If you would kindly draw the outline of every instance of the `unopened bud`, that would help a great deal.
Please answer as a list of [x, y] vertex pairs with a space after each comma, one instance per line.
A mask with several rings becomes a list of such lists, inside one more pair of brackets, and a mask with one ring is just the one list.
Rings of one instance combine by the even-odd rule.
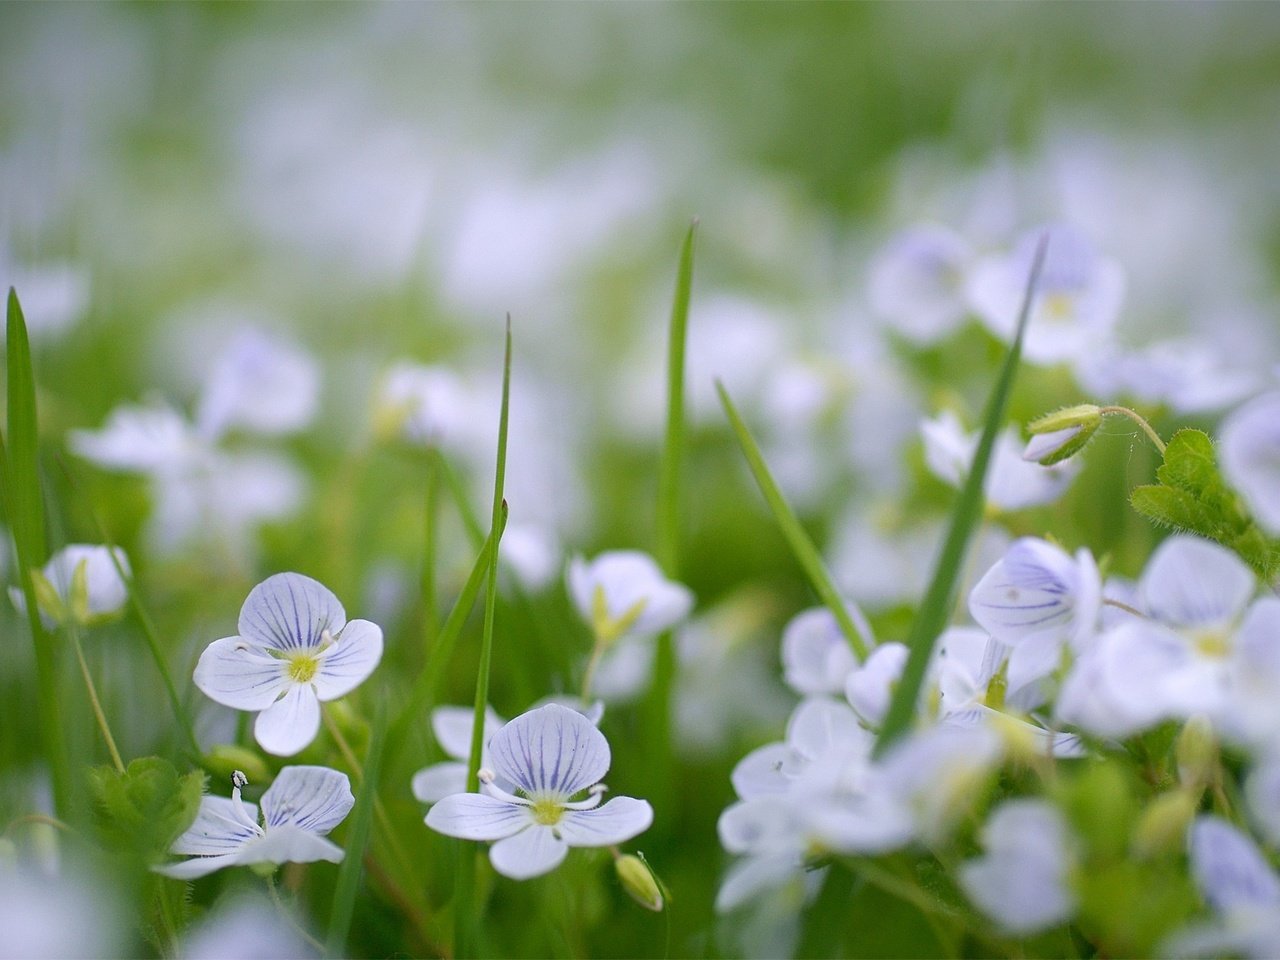
[[1087, 444], [1101, 424], [1103, 417], [1101, 408], [1093, 404], [1080, 404], [1045, 415], [1030, 422], [1027, 427], [1031, 437], [1022, 455], [1024, 460], [1049, 466], [1071, 457]]
[[1146, 859], [1180, 850], [1185, 843], [1186, 831], [1198, 808], [1198, 799], [1195, 791], [1177, 790], [1156, 797], [1141, 814], [1134, 831], [1132, 850], [1135, 856]]
[[1187, 787], [1203, 789], [1213, 778], [1218, 761], [1218, 741], [1210, 721], [1201, 714], [1189, 719], [1175, 742], [1175, 756], [1177, 764], [1179, 782]]
[[249, 782], [263, 783], [271, 780], [272, 776], [266, 762], [254, 751], [236, 745], [224, 744], [213, 747], [202, 759], [202, 766], [219, 779], [232, 779], [238, 774]]
[[620, 882], [628, 894], [642, 907], [655, 912], [661, 912], [665, 905], [665, 899], [661, 885], [646, 861], [642, 857], [630, 854], [623, 854], [615, 859], [615, 868]]

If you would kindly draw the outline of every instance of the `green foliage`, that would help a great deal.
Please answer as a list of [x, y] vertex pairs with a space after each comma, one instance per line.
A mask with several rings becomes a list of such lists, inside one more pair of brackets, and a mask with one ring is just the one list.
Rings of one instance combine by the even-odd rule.
[[94, 801], [95, 822], [103, 842], [108, 849], [137, 856], [149, 865], [160, 862], [174, 839], [194, 820], [204, 787], [205, 775], [199, 770], [180, 775], [172, 763], [160, 757], [145, 757], [132, 760], [123, 774], [105, 766], [89, 770], [90, 791]]
[[1162, 465], [1156, 470], [1159, 483], [1140, 486], [1133, 490], [1130, 500], [1136, 512], [1157, 524], [1211, 539], [1234, 551], [1264, 579], [1272, 581], [1280, 570], [1280, 542], [1266, 536], [1248, 514], [1241, 499], [1222, 478], [1211, 438], [1201, 430], [1183, 429], [1176, 432], [1166, 447]]

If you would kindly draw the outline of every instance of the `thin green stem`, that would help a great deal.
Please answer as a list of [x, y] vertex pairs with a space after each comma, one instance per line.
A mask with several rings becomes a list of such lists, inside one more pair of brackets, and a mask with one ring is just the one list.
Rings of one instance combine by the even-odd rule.
[[596, 670], [606, 648], [605, 644], [596, 639], [585, 670], [581, 687], [580, 696], [583, 703], [589, 703], [591, 690]]
[[1126, 417], [1139, 426], [1153, 443], [1161, 454], [1165, 453], [1166, 445], [1159, 435], [1145, 418], [1135, 411], [1124, 406], [1113, 405], [1100, 407], [1100, 412], [1104, 415], [1118, 415]]
[[667, 381], [667, 413], [664, 445], [661, 460], [657, 509], [657, 558], [667, 577], [674, 579], [678, 577], [678, 554], [680, 530], [681, 470], [684, 447], [685, 422], [684, 381], [688, 318], [691, 294], [695, 240], [698, 223], [696, 219], [691, 223], [683, 241], [669, 327]]
[[424, 501], [423, 558], [420, 585], [423, 607], [423, 621], [424, 641], [429, 641], [438, 631], [438, 602], [436, 581], [438, 537], [439, 491], [439, 476], [438, 459], [433, 453], [427, 458]]
[[83, 649], [78, 631], [75, 626], [69, 623], [67, 628], [79, 665], [89, 698], [93, 714], [106, 745], [114, 767], [120, 775], [125, 773], [125, 768], [101, 704]]

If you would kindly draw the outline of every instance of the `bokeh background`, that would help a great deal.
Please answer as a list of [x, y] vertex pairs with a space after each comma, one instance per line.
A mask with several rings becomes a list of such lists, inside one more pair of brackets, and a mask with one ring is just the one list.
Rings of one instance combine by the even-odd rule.
[[[653, 798], [660, 820], [644, 846], [674, 892], [669, 923], [630, 909], [616, 889], [583, 895], [582, 942], [566, 943], [514, 919], [578, 892], [551, 885], [504, 892], [494, 949], [504, 953], [709, 954], [741, 950], [710, 910], [723, 862], [713, 823], [732, 795], [727, 772], [746, 749], [775, 736], [791, 701], [776, 677], [779, 626], [813, 600], [748, 479], [713, 396], [712, 376], [722, 377], [751, 419], [773, 467], [849, 591], [872, 611], [883, 634], [902, 630], [920, 582], [949, 493], [923, 469], [916, 423], [945, 404], [976, 415], [1001, 351], [990, 336], [905, 346], [868, 301], [868, 271], [894, 235], [921, 222], [943, 223], [992, 251], [1045, 221], [1069, 221], [1124, 267], [1129, 285], [1118, 341], [1206, 344], [1241, 389], [1274, 381], [1280, 354], [1280, 7], [1268, 4], [36, 4], [0, 7], [0, 283], [17, 285], [32, 329], [56, 541], [96, 540], [94, 511], [131, 555], [182, 679], [207, 641], [229, 633], [246, 590], [274, 570], [302, 569], [389, 630], [388, 684], [404, 686], [420, 662], [423, 463], [410, 436], [389, 443], [383, 392], [397, 362], [445, 368], [459, 391], [438, 437], [482, 517], [495, 439], [504, 315], [511, 313], [515, 347], [508, 496], [512, 521], [534, 544], [527, 590], [504, 599], [493, 702], [508, 717], [543, 695], [572, 687], [588, 642], [558, 583], [565, 555], [621, 547], [652, 549], [666, 329], [679, 243], [693, 216], [700, 220], [690, 325], [690, 443], [681, 576], [697, 593], [704, 640], [688, 645], [689, 690], [677, 706], [678, 774], [653, 787], [621, 746], [644, 727], [644, 709], [623, 703], [605, 722], [615, 745], [614, 790]], [[207, 525], [169, 537], [147, 481], [91, 467], [67, 449], [70, 431], [99, 429], [119, 404], [164, 402], [197, 417], [214, 356], [249, 329], [310, 357], [318, 373], [315, 414], [270, 448], [289, 465], [228, 495], [272, 487], [288, 506]], [[1069, 520], [1072, 539], [1137, 570], [1154, 534], [1124, 506], [1124, 492], [1153, 465], [1148, 452], [1122, 440], [1100, 451], [1066, 501], [1011, 532], [1039, 532]], [[112, 627], [91, 651], [129, 754], [164, 751], [163, 702], [128, 624]], [[30, 716], [30, 653], [24, 641], [3, 645], [5, 805], [20, 810], [39, 789]], [[357, 947], [374, 955], [408, 949], [394, 912], [371, 892], [362, 902]], [[1063, 372], [1038, 372], [1014, 400], [1019, 417], [1087, 397]], [[450, 511], [439, 552], [441, 596], [455, 592], [473, 557], [465, 523]], [[1212, 422], [1213, 404], [1169, 403], [1154, 412], [1165, 423]], [[454, 702], [468, 701], [474, 653], [461, 655], [449, 683]], [[232, 430], [225, 443], [250, 454], [266, 444]], [[406, 825], [421, 815], [407, 795], [392, 802]], [[890, 557], [867, 546], [877, 537], [900, 549]], [[431, 757], [427, 738], [402, 774]], [[445, 850], [422, 830], [426, 858]]]

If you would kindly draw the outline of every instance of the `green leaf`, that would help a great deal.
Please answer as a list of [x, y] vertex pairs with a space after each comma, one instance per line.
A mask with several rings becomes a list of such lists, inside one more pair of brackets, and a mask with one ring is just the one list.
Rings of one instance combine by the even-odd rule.
[[835, 618], [859, 661], [865, 660], [868, 653], [867, 643], [850, 616], [849, 611], [819, 553], [776, 483], [755, 440], [736, 409], [722, 383], [717, 381], [716, 386], [721, 402], [753, 475], [778, 525], [815, 592]]
[[1280, 569], [1280, 543], [1266, 535], [1250, 517], [1241, 498], [1227, 485], [1218, 468], [1212, 439], [1200, 430], [1184, 429], [1177, 432], [1167, 445], [1161, 466], [1156, 471], [1159, 483], [1140, 486], [1131, 491], [1130, 502], [1136, 512], [1157, 525], [1198, 535], [1213, 540], [1234, 551], [1264, 579], [1272, 581]]
[[139, 856], [148, 864], [157, 863], [164, 858], [172, 841], [193, 822], [199, 807], [205, 779], [203, 772], [196, 770], [181, 776], [169, 761], [159, 757], [146, 757], [133, 760], [123, 773], [107, 766], [89, 770], [90, 791], [95, 801], [95, 821], [106, 846], [114, 851]]
[[895, 739], [904, 734], [914, 718], [919, 694], [936, 640], [948, 623], [954, 604], [954, 595], [970, 539], [980, 520], [984, 502], [984, 485], [996, 437], [1005, 420], [1009, 397], [1018, 367], [1024, 335], [1047, 246], [1047, 235], [1039, 245], [1028, 279], [1014, 338], [986, 408], [983, 431], [967, 477], [954, 508], [950, 527], [930, 583], [907, 640], [908, 660], [894, 693], [875, 747], [876, 754], [881, 755]]

